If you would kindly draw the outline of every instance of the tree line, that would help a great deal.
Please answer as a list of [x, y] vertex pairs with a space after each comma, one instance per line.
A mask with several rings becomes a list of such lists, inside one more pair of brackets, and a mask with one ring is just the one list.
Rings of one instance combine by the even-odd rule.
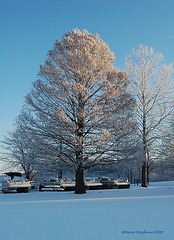
[[145, 47], [140, 45], [137, 50], [133, 49], [125, 59], [126, 67], [124, 72], [115, 67], [115, 56], [106, 43], [96, 34], [91, 34], [84, 30], [75, 29], [66, 33], [61, 41], [56, 41], [52, 50], [48, 52], [48, 56], [44, 64], [40, 66], [37, 80], [33, 82], [32, 90], [27, 94], [23, 108], [15, 121], [15, 128], [13, 132], [8, 133], [2, 142], [4, 148], [3, 160], [13, 167], [20, 167], [24, 170], [27, 179], [31, 179], [40, 171], [48, 171], [61, 173], [62, 169], [70, 169], [75, 172], [76, 184], [75, 193], [85, 193], [84, 180], [84, 171], [97, 167], [101, 169], [114, 168], [122, 168], [129, 169], [129, 174], [135, 171], [137, 176], [143, 164], [145, 170], [142, 174], [142, 186], [146, 187], [149, 180], [149, 172], [155, 167], [159, 167], [161, 163], [166, 167], [173, 166], [173, 120], [173, 81], [172, 77], [173, 71], [172, 65], [167, 66], [163, 62], [163, 56], [152, 48]]

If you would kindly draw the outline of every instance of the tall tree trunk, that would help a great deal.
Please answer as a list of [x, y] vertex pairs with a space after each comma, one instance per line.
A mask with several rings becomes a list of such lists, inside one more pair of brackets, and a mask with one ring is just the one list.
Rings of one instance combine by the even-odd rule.
[[84, 179], [83, 174], [84, 170], [83, 169], [79, 167], [76, 171], [76, 183], [75, 190], [75, 194], [82, 194], [86, 193], [84, 182]]
[[149, 161], [147, 161], [147, 183], [149, 187]]
[[143, 97], [142, 95], [143, 101], [143, 142], [144, 154], [144, 158], [145, 160], [143, 165], [142, 166], [142, 187], [147, 187], [147, 166], [148, 162], [147, 153], [147, 145], [146, 130], [146, 119], [145, 100], [144, 91], [143, 93]]
[[147, 187], [146, 174], [146, 164], [145, 162], [142, 166], [142, 187]]
[[79, 105], [78, 108], [78, 112], [77, 117], [78, 115], [78, 122], [77, 120], [78, 127], [76, 132], [78, 141], [78, 143], [76, 151], [76, 160], [78, 164], [76, 171], [76, 180], [75, 193], [78, 194], [82, 194], [86, 193], [85, 187], [84, 184], [83, 171], [84, 173], [83, 166], [83, 137], [84, 119], [84, 107], [83, 98], [81, 93], [79, 93], [78, 101]]

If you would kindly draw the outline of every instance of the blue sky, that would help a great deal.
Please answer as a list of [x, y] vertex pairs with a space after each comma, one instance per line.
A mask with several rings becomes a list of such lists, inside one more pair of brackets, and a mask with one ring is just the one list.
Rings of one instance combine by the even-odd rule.
[[77, 27], [81, 30], [86, 29], [91, 33], [98, 33], [103, 40], [107, 43], [115, 54], [116, 58], [116, 66], [123, 70], [125, 55], [129, 55], [129, 51], [133, 48], [137, 48], [139, 44], [151, 46], [157, 51], [162, 53], [167, 64], [174, 63], [174, 41], [171, 40], [174, 36], [174, 0], [0, 0], [0, 139], [9, 131], [13, 129], [14, 118], [18, 116], [24, 102], [24, 97], [30, 90], [32, 86], [32, 82], [36, 79], [40, 64], [46, 60], [47, 53], [53, 46], [56, 39], [61, 40], [64, 34], [68, 31]]

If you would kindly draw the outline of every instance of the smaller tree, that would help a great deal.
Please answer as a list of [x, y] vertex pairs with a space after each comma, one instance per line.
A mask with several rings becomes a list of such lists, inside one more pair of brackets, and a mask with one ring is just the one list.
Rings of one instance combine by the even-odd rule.
[[28, 137], [26, 137], [25, 133], [17, 129], [7, 135], [2, 142], [2, 146], [4, 150], [2, 154], [3, 154], [3, 161], [10, 167], [8, 168], [18, 169], [22, 169], [25, 173], [26, 179], [28, 180], [32, 180], [35, 175], [36, 177], [37, 171], [37, 163], [39, 154], [37, 150], [34, 146], [28, 139]]
[[[137, 119], [138, 124], [139, 136], [141, 140], [144, 151], [144, 160], [147, 168], [147, 172], [149, 172], [148, 168], [151, 157], [152, 149], [158, 145], [161, 138], [161, 129], [167, 118], [172, 114], [173, 110], [173, 82], [171, 77], [173, 70], [172, 65], [166, 66], [163, 62], [163, 56], [159, 53], [155, 53], [154, 49], [146, 47], [140, 45], [137, 50], [133, 49], [130, 55], [126, 57], [127, 72], [130, 78], [131, 82], [131, 90], [136, 98], [136, 104], [135, 115]], [[145, 180], [144, 188], [147, 186], [146, 181], [146, 176], [144, 176]]]

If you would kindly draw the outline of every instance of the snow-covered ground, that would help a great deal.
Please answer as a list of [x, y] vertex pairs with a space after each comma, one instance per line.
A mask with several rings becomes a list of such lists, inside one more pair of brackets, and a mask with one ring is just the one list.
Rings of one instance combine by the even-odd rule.
[[132, 185], [130, 189], [99, 190], [89, 191], [83, 195], [77, 195], [72, 192], [35, 192], [16, 194], [6, 194], [0, 193], [0, 240], [57, 240], [127, 240], [131, 239], [144, 240], [148, 239], [157, 240], [174, 240], [174, 182], [161, 182], [159, 183], [151, 183], [149, 188], [144, 188]]

